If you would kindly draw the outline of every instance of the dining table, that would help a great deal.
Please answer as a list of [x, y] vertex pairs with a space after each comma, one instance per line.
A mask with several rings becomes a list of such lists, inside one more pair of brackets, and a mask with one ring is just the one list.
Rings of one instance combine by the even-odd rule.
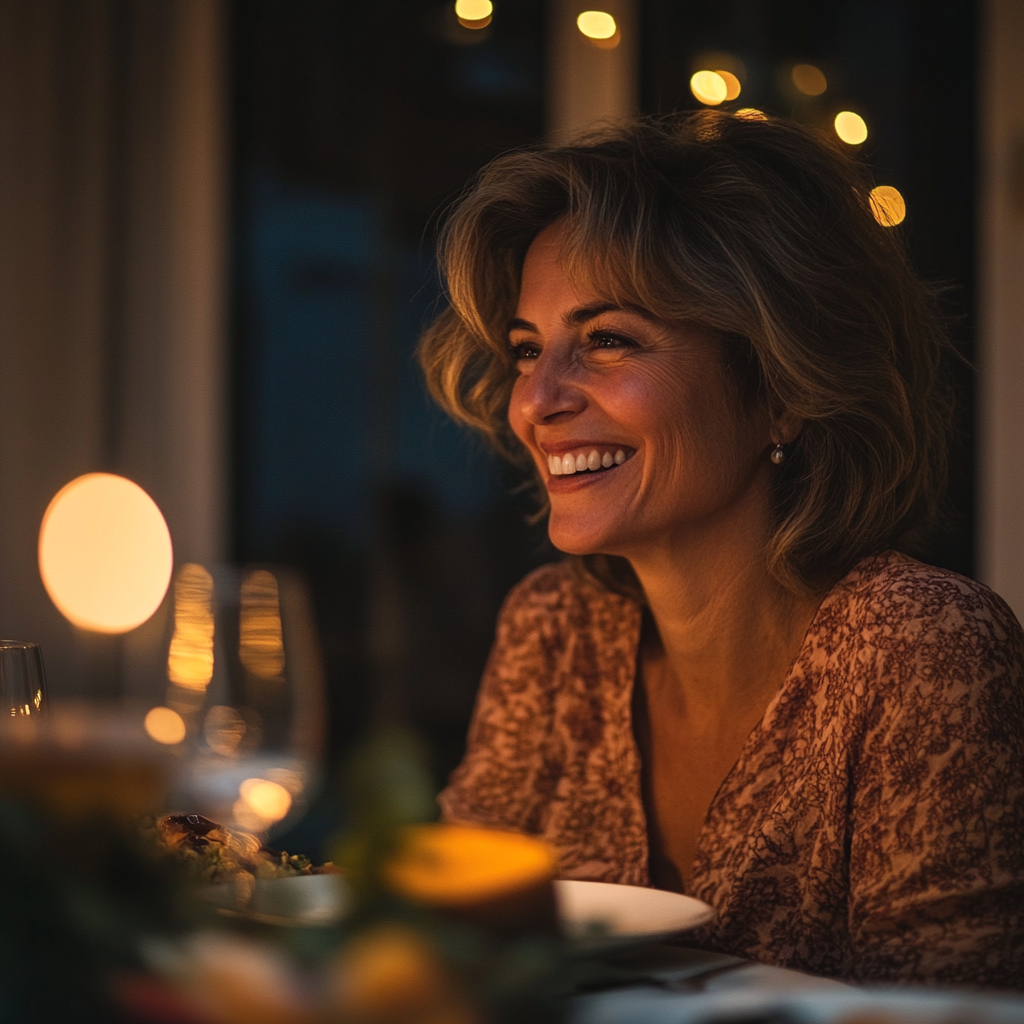
[[656, 943], [619, 952], [604, 959], [605, 971], [592, 987], [573, 997], [568, 1024], [968, 1024], [1024, 1024], [1024, 991], [1003, 993], [959, 988], [912, 986], [854, 985], [796, 970], [756, 962], [729, 955], [671, 943]]

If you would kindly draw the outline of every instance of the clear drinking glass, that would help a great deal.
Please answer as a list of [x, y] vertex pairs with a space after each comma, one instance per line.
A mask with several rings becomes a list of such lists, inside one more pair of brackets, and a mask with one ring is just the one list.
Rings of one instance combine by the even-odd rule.
[[6, 717], [20, 718], [46, 713], [48, 706], [44, 667], [40, 647], [36, 643], [12, 640], [0, 640], [0, 714]]
[[175, 574], [164, 644], [166, 698], [163, 706], [150, 710], [146, 727], [153, 739], [164, 728], [163, 742], [176, 739], [179, 758], [172, 798], [173, 809], [185, 813], [198, 812], [221, 823], [268, 835], [289, 827], [302, 814], [319, 781], [325, 736], [324, 684], [320, 653], [310, 602], [301, 580], [288, 570], [269, 566], [213, 567], [185, 563]]

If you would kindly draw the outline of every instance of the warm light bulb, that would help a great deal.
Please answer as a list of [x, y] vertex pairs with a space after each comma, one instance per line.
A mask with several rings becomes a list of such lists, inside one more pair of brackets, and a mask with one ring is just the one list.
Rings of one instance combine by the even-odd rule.
[[53, 603], [70, 622], [82, 629], [111, 634], [129, 632], [150, 618], [162, 602], [170, 581], [173, 559], [170, 531], [158, 507], [140, 486], [123, 477], [105, 473], [91, 473], [75, 479], [59, 491], [45, 512], [40, 531], [38, 551], [41, 578]]
[[257, 778], [250, 778], [242, 782], [239, 789], [240, 796], [251, 811], [268, 822], [277, 821], [285, 817], [291, 807], [292, 797], [286, 788], [275, 782]]
[[798, 91], [808, 96], [819, 96], [827, 90], [827, 81], [825, 76], [817, 67], [807, 64], [797, 64], [792, 68], [791, 75], [792, 82]]
[[493, 3], [489, 0], [456, 0], [455, 11], [458, 18], [465, 22], [478, 22], [490, 19], [493, 13]]
[[726, 91], [725, 100], [730, 101], [734, 100], [740, 95], [741, 89], [741, 83], [737, 76], [730, 72], [720, 69], [715, 72], [726, 84]]
[[868, 130], [864, 119], [859, 115], [850, 111], [843, 111], [836, 115], [834, 123], [836, 133], [843, 142], [853, 146], [863, 143], [868, 136]]
[[702, 103], [709, 105], [717, 105], [726, 100], [728, 93], [727, 83], [719, 73], [705, 70], [696, 72], [691, 78], [690, 83], [691, 90], [696, 98]]
[[583, 35], [592, 40], [611, 40], [617, 32], [617, 25], [612, 15], [601, 11], [584, 11], [577, 17], [577, 26]]
[[186, 736], [186, 727], [183, 718], [176, 711], [167, 707], [159, 706], [151, 709], [144, 718], [144, 726], [148, 735], [157, 742], [166, 745], [174, 745], [180, 743]]
[[892, 227], [898, 225], [906, 218], [906, 203], [901, 193], [894, 186], [882, 185], [872, 189], [869, 196], [870, 207], [875, 220], [884, 227]]

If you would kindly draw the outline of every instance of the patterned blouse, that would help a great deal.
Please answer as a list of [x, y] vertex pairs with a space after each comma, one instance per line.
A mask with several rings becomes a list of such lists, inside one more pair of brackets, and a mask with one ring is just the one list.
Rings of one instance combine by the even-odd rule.
[[[712, 801], [700, 834], [688, 892], [714, 906], [718, 919], [696, 936], [698, 944], [757, 960], [854, 981], [935, 982], [1024, 988], [1024, 636], [1005, 602], [976, 582], [892, 552], [864, 559], [822, 600], [792, 669]], [[439, 798], [445, 818], [538, 834], [557, 849], [563, 877], [648, 885], [648, 837], [631, 706], [641, 628], [641, 607], [560, 565], [542, 567], [519, 584], [506, 600], [476, 706], [465, 759]]]

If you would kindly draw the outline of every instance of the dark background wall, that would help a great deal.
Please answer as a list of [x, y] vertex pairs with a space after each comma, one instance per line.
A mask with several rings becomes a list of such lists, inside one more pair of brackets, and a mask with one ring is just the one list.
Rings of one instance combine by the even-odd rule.
[[[439, 778], [456, 763], [502, 595], [531, 567], [555, 556], [508, 473], [428, 405], [411, 356], [418, 332], [440, 301], [432, 254], [438, 216], [477, 168], [502, 151], [543, 137], [545, 10], [541, 0], [497, 0], [494, 21], [483, 33], [460, 28], [448, 3], [423, 0], [241, 0], [233, 8], [234, 90], [234, 534], [237, 559], [286, 561], [303, 569], [313, 586], [328, 669], [334, 750], [344, 751], [375, 717], [401, 716], [416, 725], [431, 745]], [[826, 125], [840, 108], [862, 112], [872, 133], [861, 151], [881, 182], [896, 185], [908, 200], [906, 229], [917, 265], [925, 277], [951, 285], [945, 297], [962, 353], [973, 354], [974, 118], [974, 4], [892, 0], [728, 0], [713, 5], [673, 0], [641, 0], [641, 97], [645, 113], [693, 108], [688, 78], [718, 50], [740, 59], [747, 70], [737, 104]], [[961, 410], [948, 527], [935, 543], [933, 561], [970, 574], [973, 570], [973, 378], [966, 366], [960, 373]], [[793, 62], [816, 63], [827, 75], [830, 87], [819, 100], [800, 98], [788, 79]]]

